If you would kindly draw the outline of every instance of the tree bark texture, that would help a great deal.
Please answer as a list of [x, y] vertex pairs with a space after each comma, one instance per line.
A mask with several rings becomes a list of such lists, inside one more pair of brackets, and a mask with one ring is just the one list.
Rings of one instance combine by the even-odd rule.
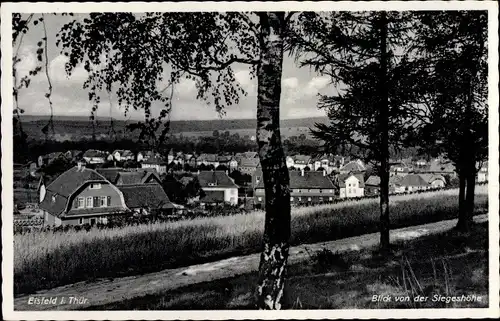
[[289, 246], [291, 214], [289, 182], [289, 175], [282, 146], [280, 132], [279, 115], [283, 53], [284, 12], [269, 12], [267, 13], [259, 13], [261, 28], [260, 36], [261, 56], [257, 71], [258, 81], [257, 122], [257, 141], [265, 189], [265, 224], [263, 240], [263, 250], [260, 261], [257, 291], [257, 308], [262, 309], [280, 309], [282, 305], [286, 268], [289, 251]]
[[379, 21], [380, 41], [380, 60], [379, 93], [380, 97], [379, 104], [379, 120], [380, 142], [379, 146], [380, 170], [380, 233], [380, 247], [382, 251], [387, 251], [390, 246], [390, 240], [389, 235], [390, 229], [389, 206], [389, 118], [389, 104], [388, 93], [387, 72], [389, 61], [389, 57], [387, 49], [387, 19], [386, 12], [381, 12]]

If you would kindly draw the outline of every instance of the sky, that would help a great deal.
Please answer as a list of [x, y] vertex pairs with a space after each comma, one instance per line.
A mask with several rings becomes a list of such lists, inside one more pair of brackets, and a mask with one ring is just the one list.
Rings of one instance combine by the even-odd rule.
[[[61, 116], [89, 116], [92, 104], [88, 101], [88, 93], [82, 87], [83, 83], [87, 78], [87, 72], [79, 65], [69, 78], [64, 69], [66, 57], [60, 53], [60, 48], [55, 46], [56, 35], [62, 25], [75, 17], [68, 17], [49, 15], [45, 15], [48, 42], [49, 72], [53, 87], [53, 92], [52, 96], [54, 115]], [[317, 93], [327, 93], [334, 90], [327, 77], [316, 74], [308, 68], [298, 68], [293, 59], [285, 54], [283, 65], [281, 105], [281, 118], [286, 119], [325, 116], [325, 111], [317, 109]], [[172, 111], [170, 116], [172, 120], [197, 120], [216, 119], [220, 118], [213, 105], [209, 106], [205, 102], [196, 99], [196, 89], [192, 80], [183, 79], [175, 89]], [[223, 119], [247, 119], [256, 117], [256, 97], [257, 79], [250, 79], [249, 70], [242, 66], [234, 67], [237, 80], [248, 93], [247, 97], [241, 97], [238, 105], [226, 107]], [[29, 88], [23, 88], [19, 94], [19, 107], [25, 110], [26, 115], [50, 115], [49, 101], [44, 97], [49, 85], [43, 71], [32, 79]], [[19, 79], [25, 75], [37, 65], [36, 51], [37, 43], [44, 36], [42, 27], [38, 26], [31, 28], [20, 43], [15, 44], [14, 53], [19, 48], [19, 56], [21, 61], [18, 65]], [[123, 109], [119, 108], [115, 100], [106, 95], [102, 95], [102, 102], [97, 112], [97, 116], [106, 117], [110, 116], [119, 119], [140, 119], [144, 117], [142, 111], [132, 111], [125, 118]], [[154, 106], [158, 111], [161, 106]]]

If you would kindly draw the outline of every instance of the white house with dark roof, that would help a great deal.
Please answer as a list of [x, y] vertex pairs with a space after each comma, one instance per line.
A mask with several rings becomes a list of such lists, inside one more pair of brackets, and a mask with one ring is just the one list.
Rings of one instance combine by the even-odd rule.
[[104, 164], [108, 156], [106, 152], [93, 149], [89, 149], [83, 153], [83, 159], [89, 164]]
[[234, 205], [238, 205], [238, 187], [225, 171], [201, 171], [197, 173], [198, 177], [198, 180], [202, 189], [206, 193], [205, 198], [200, 199], [200, 203], [220, 203], [225, 202]]
[[145, 160], [141, 162], [141, 168], [146, 169], [152, 169], [156, 170], [158, 174], [162, 174], [167, 172], [167, 162], [161, 158], [159, 157], [154, 157]]
[[292, 156], [287, 156], [286, 159], [286, 164], [288, 168], [294, 167], [293, 168], [301, 170], [306, 168], [307, 167], [311, 170], [313, 170], [314, 165], [312, 159], [312, 157], [307, 155], [296, 155]]
[[366, 194], [364, 192], [365, 184], [363, 174], [359, 173], [349, 173], [345, 174], [338, 174], [337, 180], [339, 191], [339, 198], [349, 198], [362, 197]]
[[116, 150], [111, 153], [111, 156], [112, 154], [114, 160], [119, 161], [135, 160], [136, 158], [133, 152], [129, 150]]
[[171, 208], [169, 199], [156, 179], [149, 174], [137, 173], [134, 179], [123, 180], [123, 174], [128, 177], [127, 172], [121, 172], [103, 171], [102, 174], [95, 170], [87, 168], [80, 162], [79, 165], [70, 169], [59, 176], [47, 186], [40, 186], [40, 208], [43, 212], [45, 225], [70, 225], [106, 223], [110, 215], [119, 215], [131, 210], [146, 210], [144, 211], [167, 209]]

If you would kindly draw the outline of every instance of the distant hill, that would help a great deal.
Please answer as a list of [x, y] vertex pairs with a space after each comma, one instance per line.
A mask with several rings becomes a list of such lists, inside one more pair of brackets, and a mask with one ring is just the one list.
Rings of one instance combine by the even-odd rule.
[[[250, 134], [255, 133], [256, 123], [256, 119], [218, 119], [214, 120], [200, 120], [190, 121], [186, 120], [178, 121], [171, 121], [170, 126], [170, 134], [182, 134], [203, 136], [210, 135], [215, 131], [224, 131], [237, 132], [241, 134]], [[53, 116], [54, 128], [57, 135], [61, 140], [68, 139], [89, 138], [92, 134], [92, 124], [87, 116]], [[325, 117], [315, 117], [313, 118], [289, 119], [281, 120], [282, 133], [286, 136], [294, 135], [308, 132], [308, 128], [314, 127], [315, 123], [325, 123], [328, 119]], [[106, 117], [97, 117], [96, 128], [95, 127], [96, 135], [108, 135], [111, 129], [110, 124], [112, 119], [115, 132], [120, 135], [130, 135], [126, 129], [126, 125], [136, 122], [138, 120], [119, 120]], [[23, 127], [30, 137], [38, 137], [42, 135], [41, 130], [47, 123], [49, 116], [21, 115]]]

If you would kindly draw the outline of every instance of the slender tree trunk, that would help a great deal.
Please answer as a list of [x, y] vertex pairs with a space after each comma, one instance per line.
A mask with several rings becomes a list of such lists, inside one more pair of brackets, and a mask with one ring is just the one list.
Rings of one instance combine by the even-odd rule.
[[265, 191], [265, 224], [263, 242], [263, 250], [260, 261], [257, 291], [257, 308], [262, 309], [280, 309], [282, 305], [286, 267], [289, 250], [290, 226], [291, 216], [289, 182], [289, 175], [282, 146], [280, 133], [279, 116], [283, 54], [283, 42], [284, 12], [279, 12], [259, 13], [261, 28], [260, 40], [261, 50], [261, 61], [258, 67], [257, 140], [260, 160], [262, 168]]
[[380, 110], [379, 114], [380, 142], [380, 170], [380, 246], [382, 251], [388, 251], [390, 246], [390, 240], [389, 235], [390, 229], [389, 206], [389, 128], [389, 104], [388, 95], [387, 72], [389, 61], [387, 46], [387, 19], [386, 12], [381, 12], [379, 24], [380, 36], [380, 85], [379, 89], [380, 99], [379, 106]]

